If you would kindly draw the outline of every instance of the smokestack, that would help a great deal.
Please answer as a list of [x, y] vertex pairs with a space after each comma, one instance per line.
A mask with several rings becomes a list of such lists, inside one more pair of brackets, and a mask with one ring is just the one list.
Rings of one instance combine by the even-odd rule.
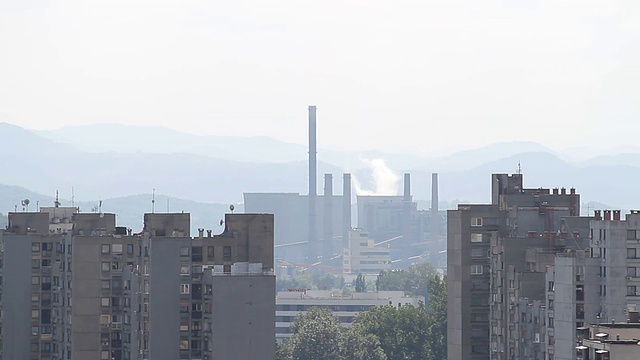
[[438, 185], [438, 173], [432, 173], [432, 185], [431, 208], [431, 232], [432, 244], [434, 244], [438, 241], [439, 235], [439, 227], [440, 223], [439, 210]]
[[410, 201], [411, 199], [411, 186], [410, 175], [409, 173], [405, 173], [404, 176], [404, 201]]
[[342, 213], [343, 217], [342, 224], [342, 240], [343, 248], [347, 248], [351, 226], [351, 176], [348, 172], [343, 175], [343, 206]]
[[405, 172], [404, 177], [404, 185], [403, 208], [403, 214], [402, 229], [403, 241], [406, 245], [410, 238], [411, 220], [411, 195], [410, 174]]
[[308, 196], [309, 212], [309, 254], [308, 254], [314, 263], [318, 257], [317, 244], [316, 202], [317, 190], [317, 156], [316, 133], [316, 106], [308, 106], [309, 134], [309, 151], [308, 149], [309, 157], [309, 192]]
[[333, 183], [332, 174], [324, 174], [324, 195], [323, 199], [324, 203], [323, 230], [322, 255], [323, 256], [322, 260], [325, 265], [330, 265], [330, 259], [333, 255]]

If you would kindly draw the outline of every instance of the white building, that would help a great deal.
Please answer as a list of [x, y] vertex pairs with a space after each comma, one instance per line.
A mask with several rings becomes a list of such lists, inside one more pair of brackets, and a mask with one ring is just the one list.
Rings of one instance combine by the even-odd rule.
[[375, 245], [374, 240], [370, 239], [368, 232], [360, 228], [353, 228], [350, 232], [348, 248], [344, 249], [343, 256], [343, 271], [345, 275], [352, 275], [363, 274], [378, 275], [382, 270], [391, 270], [391, 259], [389, 247], [383, 245], [379, 246]]
[[291, 336], [290, 327], [296, 316], [314, 307], [327, 307], [337, 316], [344, 327], [348, 327], [356, 316], [362, 311], [366, 311], [375, 306], [389, 305], [399, 307], [407, 305], [417, 306], [426, 300], [422, 296], [412, 297], [406, 296], [403, 291], [385, 291], [362, 293], [353, 293], [347, 296], [334, 295], [328, 290], [315, 290], [293, 289], [289, 291], [278, 292], [276, 298], [276, 339], [280, 341]]

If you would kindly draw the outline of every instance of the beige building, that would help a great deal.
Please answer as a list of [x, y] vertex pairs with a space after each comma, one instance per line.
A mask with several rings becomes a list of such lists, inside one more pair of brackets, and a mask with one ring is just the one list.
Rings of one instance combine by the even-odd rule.
[[377, 275], [382, 271], [391, 270], [391, 258], [388, 246], [376, 246], [373, 240], [368, 237], [368, 232], [360, 228], [353, 228], [350, 232], [348, 247], [344, 249], [343, 258], [343, 273], [346, 275], [353, 275], [362, 274]]

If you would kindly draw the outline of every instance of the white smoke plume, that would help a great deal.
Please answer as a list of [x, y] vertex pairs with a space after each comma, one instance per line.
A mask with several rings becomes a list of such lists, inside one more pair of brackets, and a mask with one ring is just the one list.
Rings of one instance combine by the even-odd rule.
[[398, 183], [401, 177], [396, 174], [388, 167], [383, 159], [362, 159], [362, 161], [371, 171], [375, 187], [373, 190], [363, 189], [361, 182], [357, 178], [354, 173], [352, 176], [355, 190], [357, 195], [398, 195]]

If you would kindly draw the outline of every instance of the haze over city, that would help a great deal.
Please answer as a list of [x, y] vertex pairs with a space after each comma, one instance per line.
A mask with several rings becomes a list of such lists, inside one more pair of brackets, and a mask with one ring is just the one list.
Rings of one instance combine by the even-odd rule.
[[5, 2], [0, 5], [0, 115], [6, 122], [37, 130], [96, 123], [123, 123], [135, 125], [159, 125], [195, 134], [266, 136], [303, 145], [306, 134], [306, 104], [318, 104], [318, 136], [323, 146], [333, 149], [407, 151], [423, 154], [441, 154], [507, 140], [534, 141], [554, 149], [589, 148], [628, 150], [636, 141], [639, 92], [633, 90], [639, 79], [640, 10], [634, 1], [442, 1], [261, 1], [255, 0], [224, 2], [198, 1], [54, 1], [34, 0]]

